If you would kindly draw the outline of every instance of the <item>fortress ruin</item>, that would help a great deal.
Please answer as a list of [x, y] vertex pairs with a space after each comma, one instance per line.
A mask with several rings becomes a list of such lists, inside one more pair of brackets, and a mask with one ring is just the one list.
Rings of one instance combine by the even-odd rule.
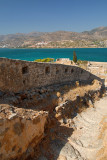
[[79, 81], [87, 84], [91, 82], [92, 80], [97, 79], [103, 82], [103, 80], [87, 71], [81, 68], [74, 66], [65, 65], [61, 64], [49, 63], [28, 62], [28, 61], [15, 60], [4, 58], [0, 58], [0, 90], [7, 91], [17, 92], [35, 87], [40, 87], [63, 83]]
[[[99, 143], [99, 141], [105, 142], [103, 138], [99, 140], [96, 140], [97, 136], [94, 132], [94, 138], [90, 136], [91, 132], [93, 136], [93, 130], [102, 119], [106, 112], [104, 106], [99, 119], [95, 118], [99, 116], [99, 111], [96, 116], [94, 105], [94, 102], [104, 96], [105, 96], [104, 80], [93, 74], [83, 69], [76, 66], [72, 66], [68, 65], [51, 63], [42, 63], [8, 59], [6, 58], [0, 58], [0, 160], [25, 160], [29, 159], [36, 160], [41, 160], [45, 159], [52, 160], [62, 160], [64, 156], [66, 160], [76, 157], [76, 160], [81, 159], [89, 159], [91, 160], [96, 159], [96, 153], [99, 151], [97, 146]], [[87, 151], [91, 143], [91, 150]], [[80, 130], [81, 132], [83, 127], [83, 134], [80, 135]], [[83, 112], [83, 117], [79, 114]], [[102, 149], [104, 145], [99, 145]], [[88, 114], [88, 109], [90, 110], [89, 115]], [[92, 121], [95, 125], [91, 124]], [[85, 109], [87, 112], [85, 115]], [[78, 123], [78, 117], [80, 118]], [[101, 126], [98, 124], [98, 128]], [[74, 143], [72, 139], [75, 139]], [[88, 116], [88, 122], [87, 119], [87, 114]], [[79, 142], [80, 139], [81, 145]], [[87, 129], [92, 128], [89, 130]]]

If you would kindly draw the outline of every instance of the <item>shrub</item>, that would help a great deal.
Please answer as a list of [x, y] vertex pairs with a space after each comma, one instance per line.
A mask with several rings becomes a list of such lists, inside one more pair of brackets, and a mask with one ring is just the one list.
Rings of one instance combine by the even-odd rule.
[[54, 62], [55, 59], [53, 58], [46, 58], [44, 59], [39, 59], [33, 60], [36, 62]]
[[88, 61], [84, 60], [79, 60], [78, 59], [77, 64], [81, 64], [85, 65], [89, 62]]

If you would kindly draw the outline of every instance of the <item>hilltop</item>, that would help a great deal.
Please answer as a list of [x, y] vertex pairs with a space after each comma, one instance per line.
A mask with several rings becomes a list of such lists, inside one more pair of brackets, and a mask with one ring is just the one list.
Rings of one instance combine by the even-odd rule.
[[0, 48], [77, 48], [86, 48], [107, 47], [107, 27], [98, 27], [100, 28], [96, 28], [90, 31], [85, 31], [80, 33], [76, 32], [66, 31], [46, 32], [33, 32], [25, 34], [24, 33], [20, 33], [4, 35], [0, 35]]

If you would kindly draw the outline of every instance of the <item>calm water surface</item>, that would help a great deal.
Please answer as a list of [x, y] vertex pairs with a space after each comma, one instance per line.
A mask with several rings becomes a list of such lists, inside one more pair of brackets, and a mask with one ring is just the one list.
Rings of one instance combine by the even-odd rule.
[[77, 56], [77, 58], [83, 60], [94, 61], [107, 62], [107, 48], [77, 48], [73, 49], [0, 49], [0, 57], [4, 57], [13, 59], [17, 59], [30, 61], [34, 61], [36, 59], [45, 58], [49, 57], [50, 58], [56, 58], [54, 59], [61, 58], [70, 58], [72, 61], [73, 56], [73, 52], [75, 49]]

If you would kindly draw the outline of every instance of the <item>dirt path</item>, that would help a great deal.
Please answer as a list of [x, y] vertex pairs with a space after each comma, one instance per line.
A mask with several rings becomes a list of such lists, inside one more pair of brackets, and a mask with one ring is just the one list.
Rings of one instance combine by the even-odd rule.
[[77, 150], [78, 150], [79, 154], [80, 154], [82, 159], [90, 160], [94, 160], [97, 159], [96, 156], [97, 152], [102, 148], [103, 148], [103, 139], [99, 138], [99, 136], [102, 131], [102, 126], [101, 122], [107, 114], [107, 97], [106, 97], [102, 99], [101, 100], [96, 102], [94, 106], [96, 107], [94, 108], [89, 108], [85, 111], [80, 114], [77, 115], [73, 120], [76, 127], [76, 129], [73, 133], [69, 139], [70, 144]]

